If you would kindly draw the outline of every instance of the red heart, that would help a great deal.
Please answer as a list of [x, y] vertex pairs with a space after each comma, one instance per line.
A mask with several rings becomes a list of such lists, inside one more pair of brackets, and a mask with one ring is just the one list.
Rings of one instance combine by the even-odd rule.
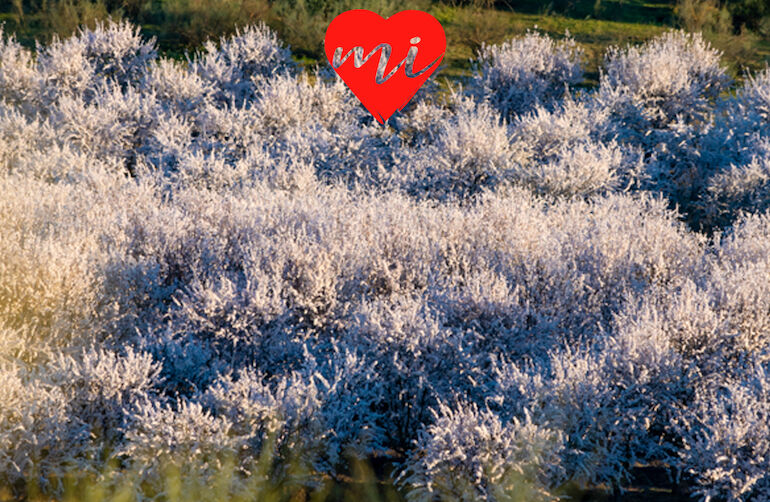
[[367, 109], [380, 123], [384, 123], [395, 111], [403, 108], [440, 64], [446, 49], [445, 33], [440, 23], [430, 14], [415, 10], [402, 11], [386, 19], [371, 11], [359, 9], [346, 11], [339, 15], [330, 23], [325, 36], [325, 52], [330, 63], [338, 74]]

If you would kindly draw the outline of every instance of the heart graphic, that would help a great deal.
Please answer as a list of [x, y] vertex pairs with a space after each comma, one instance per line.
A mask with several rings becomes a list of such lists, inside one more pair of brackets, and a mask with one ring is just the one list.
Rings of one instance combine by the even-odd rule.
[[361, 9], [346, 11], [339, 15], [330, 23], [325, 36], [325, 51], [327, 58], [337, 73], [371, 114], [382, 124], [396, 111], [402, 109], [430, 76], [439, 66], [446, 50], [446, 37], [442, 26], [432, 15], [421, 11], [408, 10], [397, 13], [386, 19], [371, 11]]

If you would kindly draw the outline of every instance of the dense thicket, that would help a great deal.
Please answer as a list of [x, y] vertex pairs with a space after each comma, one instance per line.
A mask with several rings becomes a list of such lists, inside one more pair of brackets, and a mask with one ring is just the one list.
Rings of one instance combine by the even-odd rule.
[[[192, 56], [186, 65], [162, 58], [131, 26], [109, 24], [28, 52], [7, 35], [0, 42], [0, 441], [0, 475], [5, 484], [38, 479], [41, 489], [58, 494], [66, 472], [97, 473], [115, 485], [135, 466], [142, 474], [136, 489], [164, 491], [164, 464], [176, 461], [183, 473], [206, 481], [230, 464], [240, 484], [265, 478], [312, 485], [321, 475], [343, 472], [353, 456], [364, 459], [390, 452], [406, 459], [396, 474], [409, 499], [503, 500], [526, 493], [529, 500], [556, 498], [565, 484], [625, 486], [635, 463], [660, 462], [703, 499], [766, 500], [770, 495], [770, 214], [770, 70], [758, 74], [733, 91], [717, 54], [698, 36], [673, 31], [640, 47], [610, 49], [598, 89], [578, 91], [581, 54], [569, 40], [560, 43], [535, 33], [481, 51], [475, 76], [455, 93], [421, 92], [408, 109], [381, 128], [328, 70], [309, 75], [299, 73], [282, 45], [266, 27], [251, 27]], [[269, 473], [252, 469], [268, 451], [273, 459]]]

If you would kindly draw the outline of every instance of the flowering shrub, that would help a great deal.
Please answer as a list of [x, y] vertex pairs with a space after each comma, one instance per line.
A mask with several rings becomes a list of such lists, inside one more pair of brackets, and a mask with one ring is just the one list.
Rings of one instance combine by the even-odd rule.
[[706, 120], [710, 100], [715, 99], [728, 83], [728, 78], [719, 60], [721, 54], [704, 41], [700, 34], [688, 34], [681, 32], [670, 32], [650, 41], [640, 48], [630, 47], [626, 49], [610, 48], [606, 56], [605, 70], [601, 78], [599, 92], [602, 98], [616, 100], [613, 106], [628, 106], [639, 110], [642, 117], [655, 127], [669, 123], [678, 117], [688, 120]]
[[512, 116], [529, 110], [538, 104], [551, 105], [569, 91], [569, 86], [580, 83], [583, 77], [581, 63], [582, 51], [569, 36], [559, 43], [547, 36], [536, 32], [529, 32], [526, 36], [508, 41], [500, 45], [483, 45], [475, 62], [476, 70], [470, 84], [470, 89], [480, 97], [487, 100], [505, 116]]
[[199, 55], [191, 62], [192, 72], [198, 75], [206, 82], [211, 83], [216, 90], [215, 96], [219, 101], [229, 102], [233, 100], [240, 102], [248, 97], [253, 90], [252, 77], [263, 77], [291, 70], [293, 66], [288, 49], [282, 46], [275, 33], [268, 29], [264, 24], [253, 26], [249, 26], [242, 30], [238, 30], [234, 36], [220, 41], [219, 48], [211, 41], [206, 42], [203, 53]]
[[498, 123], [499, 115], [485, 103], [476, 103], [471, 99], [459, 97], [453, 115], [438, 123], [430, 138], [426, 138], [413, 148], [406, 148], [399, 152], [404, 159], [407, 190], [416, 195], [426, 195], [441, 199], [452, 198], [466, 198], [498, 183], [513, 161], [512, 150], [505, 126]]
[[26, 104], [24, 108], [26, 112], [33, 112], [39, 104], [37, 100], [41, 91], [41, 84], [40, 77], [35, 70], [32, 54], [21, 46], [15, 39], [13, 35], [8, 36], [0, 29], [0, 90], [2, 98], [6, 103], [18, 106]]
[[531, 423], [528, 414], [522, 422], [516, 418], [505, 424], [491, 412], [478, 410], [475, 405], [461, 406], [456, 410], [443, 406], [437, 419], [421, 436], [416, 449], [417, 457], [406, 472], [410, 475], [403, 482], [419, 487], [409, 493], [408, 500], [459, 500], [464, 501], [483, 500], [559, 500], [549, 494], [548, 488], [560, 473], [550, 472], [553, 465], [558, 465], [558, 457], [562, 444], [559, 432], [540, 428]]
[[682, 422], [686, 431], [681, 456], [687, 473], [695, 478], [697, 487], [693, 492], [705, 499], [720, 497], [732, 501], [751, 499], [761, 500], [770, 496], [770, 482], [767, 462], [769, 445], [767, 438], [768, 381], [765, 369], [761, 366], [754, 369], [748, 368], [742, 379], [723, 383], [719, 388], [705, 389], [699, 393]]
[[379, 126], [329, 69], [300, 73], [282, 43], [265, 26], [249, 27], [181, 63], [161, 58], [131, 25], [109, 23], [28, 52], [7, 35], [0, 39], [0, 389], [0, 483], [21, 490], [30, 479], [56, 497], [68, 472], [98, 473], [117, 485], [133, 471], [150, 498], [164, 490], [169, 467], [211, 486], [226, 469], [244, 486], [266, 486], [266, 480], [312, 489], [362, 460], [401, 455], [395, 477], [409, 499], [554, 500], [573, 487], [602, 483], [620, 491], [633, 480], [635, 464], [657, 462], [682, 479], [682, 489], [704, 499], [765, 500], [767, 493], [766, 371], [770, 304], [768, 185], [768, 71], [758, 73], [731, 95], [716, 53], [697, 35], [669, 33], [638, 47], [610, 49], [599, 88], [572, 95], [567, 90], [581, 79], [578, 46], [533, 34], [481, 51], [478, 71], [467, 88], [442, 96], [428, 88], [387, 126]]

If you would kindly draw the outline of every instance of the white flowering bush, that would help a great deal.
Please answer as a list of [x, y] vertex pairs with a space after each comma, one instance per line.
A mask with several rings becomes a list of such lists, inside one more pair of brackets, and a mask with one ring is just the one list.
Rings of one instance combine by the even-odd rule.
[[718, 139], [723, 141], [730, 140], [736, 144], [736, 148], [731, 148], [727, 154], [734, 155], [733, 159], [750, 159], [754, 153], [752, 146], [760, 144], [767, 139], [766, 125], [770, 119], [770, 95], [770, 69], [766, 68], [756, 74], [746, 74], [744, 85], [722, 103], [718, 110], [716, 125], [719, 133]]
[[281, 44], [275, 33], [261, 23], [240, 29], [232, 37], [220, 40], [219, 46], [212, 41], [206, 42], [203, 53], [199, 54], [190, 62], [193, 73], [197, 74], [206, 82], [211, 83], [216, 90], [215, 98], [221, 101], [228, 102], [232, 101], [239, 102], [247, 98], [254, 89], [251, 77], [260, 78], [292, 70], [293, 66], [288, 49]]
[[705, 499], [719, 498], [732, 501], [767, 499], [770, 494], [770, 479], [768, 475], [768, 407], [768, 380], [765, 367], [747, 368], [744, 378], [736, 381], [724, 382], [721, 386], [702, 390], [681, 422], [684, 430], [684, 446], [681, 452], [682, 461], [686, 474], [694, 477], [697, 487], [693, 492]]
[[457, 96], [454, 113], [437, 124], [435, 129], [415, 145], [401, 150], [398, 157], [405, 157], [397, 167], [408, 190], [415, 195], [443, 199], [464, 199], [499, 183], [515, 161], [505, 125], [499, 123], [499, 115], [486, 103], [476, 103], [473, 99]]
[[203, 408], [201, 404], [182, 400], [172, 404], [162, 404], [155, 401], [150, 401], [137, 407], [132, 414], [132, 422], [125, 432], [126, 445], [115, 453], [127, 457], [141, 475], [140, 480], [145, 486], [162, 492], [167, 481], [163, 469], [173, 466], [181, 471], [181, 476], [193, 476], [197, 479], [210, 483], [215, 475], [240, 448], [240, 438], [230, 433], [231, 423], [223, 416], [216, 416]]
[[616, 140], [642, 148], [645, 159], [645, 184], [651, 189], [663, 193], [686, 214], [691, 225], [697, 229], [706, 226], [697, 214], [699, 200], [705, 190], [705, 181], [722, 162], [724, 142], [717, 140], [713, 124], [722, 91], [726, 90], [731, 81], [720, 61], [720, 53], [703, 40], [702, 35], [671, 31], [655, 38], [638, 47], [610, 47], [605, 56], [605, 62], [592, 105], [604, 109], [609, 118], [608, 131]]
[[24, 112], [33, 113], [36, 108], [41, 91], [42, 82], [40, 76], [36, 70], [33, 55], [16, 41], [13, 35], [9, 35], [0, 29], [0, 88], [4, 102], [18, 106], [25, 105]]
[[229, 479], [234, 493], [252, 489], [251, 499], [294, 490], [321, 494], [324, 482], [346, 478], [360, 461], [396, 466], [377, 473], [410, 500], [551, 500], [601, 484], [619, 492], [634, 483], [638, 465], [662, 465], [686, 492], [704, 500], [763, 500], [767, 498], [766, 366], [770, 358], [770, 222], [768, 198], [768, 71], [752, 75], [732, 94], [717, 54], [697, 35], [667, 33], [639, 47], [610, 49], [598, 88], [570, 93], [581, 77], [578, 45], [534, 33], [482, 51], [468, 88], [441, 95], [429, 86], [411, 106], [381, 127], [331, 71], [300, 72], [287, 49], [266, 26], [250, 27], [179, 62], [159, 57], [150, 41], [127, 23], [109, 23], [28, 51], [5, 33], [0, 39], [0, 412], [0, 484], [23, 498], [28, 483], [54, 498], [63, 494], [67, 476], [98, 478], [114, 487], [128, 484], [138, 498], [162, 497], [176, 476], [201, 490]]
[[38, 48], [37, 64], [42, 83], [41, 91], [43, 99], [48, 103], [63, 95], [76, 95], [86, 100], [90, 99], [93, 88], [104, 82], [113, 81], [122, 86], [132, 83], [140, 78], [147, 64], [157, 57], [153, 41], [145, 41], [139, 34], [139, 30], [126, 22], [116, 23], [111, 21], [105, 25], [99, 24], [94, 30], [82, 29], [66, 40], [55, 39], [47, 46]]
[[409, 492], [408, 500], [458, 500], [462, 501], [487, 500], [523, 501], [528, 500], [559, 500], [549, 493], [549, 488], [559, 482], [560, 472], [553, 472], [553, 466], [558, 464], [558, 456], [563, 445], [559, 432], [534, 425], [527, 414], [522, 421], [516, 418], [504, 424], [497, 415], [485, 410], [480, 410], [474, 405], [460, 405], [455, 409], [443, 405], [434, 423], [422, 432], [414, 454], [416, 458], [405, 474], [403, 482], [419, 487]]
[[89, 445], [88, 429], [77, 420], [70, 417], [65, 397], [59, 388], [48, 386], [33, 376], [28, 376], [22, 368], [9, 366], [5, 362], [0, 378], [4, 390], [0, 407], [2, 411], [0, 439], [1, 450], [0, 459], [4, 482], [8, 484], [39, 477], [38, 484], [45, 489], [55, 492], [63, 488], [55, 480], [74, 466], [88, 469]]
[[[705, 139], [704, 146], [716, 154], [711, 167], [699, 210], [699, 217], [712, 227], [725, 227], [734, 222], [742, 212], [763, 212], [767, 207], [765, 184], [767, 163], [770, 153], [770, 139], [767, 135], [770, 97], [770, 70], [766, 69], [755, 75], [747, 74], [744, 85], [722, 103], [718, 109], [713, 130]], [[718, 148], [728, 143], [731, 148]]]
[[741, 212], [754, 211], [763, 212], [770, 208], [770, 201], [767, 196], [770, 180], [770, 157], [754, 157], [747, 165], [735, 166], [715, 174], [709, 179], [703, 199], [702, 206], [705, 219], [712, 225], [725, 227], [735, 221]]
[[613, 106], [627, 106], [634, 109], [653, 126], [659, 127], [680, 117], [686, 120], [706, 120], [710, 100], [715, 99], [726, 86], [729, 80], [724, 69], [720, 64], [720, 53], [703, 40], [702, 35], [679, 32], [669, 32], [639, 47], [612, 48], [608, 50], [599, 89], [602, 98], [609, 100]]
[[581, 83], [583, 76], [581, 62], [582, 50], [568, 34], [564, 40], [557, 42], [549, 37], [538, 32], [529, 32], [526, 36], [514, 39], [499, 45], [482, 45], [477, 58], [474, 62], [476, 69], [468, 88], [480, 97], [487, 100], [505, 116], [509, 117], [527, 111], [538, 105], [552, 105], [565, 94], [569, 92], [569, 86]]

